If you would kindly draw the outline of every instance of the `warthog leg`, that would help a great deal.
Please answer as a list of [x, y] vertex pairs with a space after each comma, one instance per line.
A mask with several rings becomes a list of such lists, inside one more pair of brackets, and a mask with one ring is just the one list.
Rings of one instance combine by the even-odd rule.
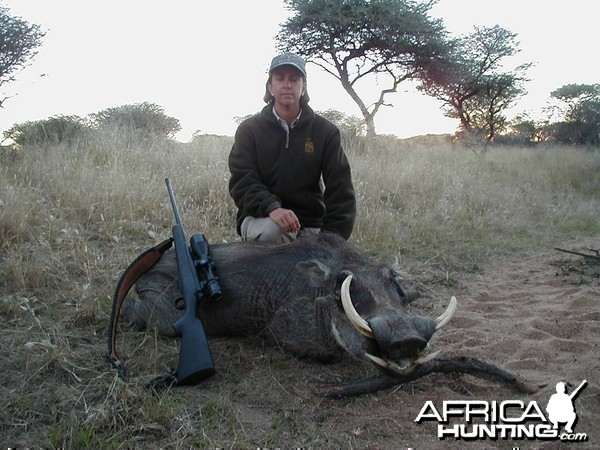
[[377, 391], [410, 382], [432, 373], [464, 373], [493, 381], [500, 382], [517, 391], [530, 394], [538, 391], [539, 387], [531, 385], [513, 374], [499, 367], [476, 358], [470, 357], [461, 357], [441, 356], [419, 365], [411, 372], [404, 376], [398, 377], [393, 377], [385, 375], [380, 375], [331, 386], [322, 386], [317, 392], [328, 397], [349, 397]]

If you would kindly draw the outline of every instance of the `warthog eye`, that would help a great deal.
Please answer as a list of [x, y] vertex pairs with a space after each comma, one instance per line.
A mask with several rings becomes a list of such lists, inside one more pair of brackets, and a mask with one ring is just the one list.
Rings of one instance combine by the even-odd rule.
[[337, 275], [335, 285], [335, 292], [336, 296], [340, 297], [342, 284], [348, 277], [349, 276], [353, 276], [352, 272], [351, 272], [347, 270], [343, 270]]

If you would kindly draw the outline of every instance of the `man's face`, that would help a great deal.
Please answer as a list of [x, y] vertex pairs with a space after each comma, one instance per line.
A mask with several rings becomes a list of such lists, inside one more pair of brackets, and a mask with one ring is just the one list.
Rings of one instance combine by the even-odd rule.
[[301, 96], [305, 93], [305, 86], [304, 79], [301, 72], [292, 66], [283, 66], [274, 70], [272, 74], [271, 82], [268, 87], [271, 94], [275, 99], [275, 104], [279, 106], [291, 107], [299, 104]]

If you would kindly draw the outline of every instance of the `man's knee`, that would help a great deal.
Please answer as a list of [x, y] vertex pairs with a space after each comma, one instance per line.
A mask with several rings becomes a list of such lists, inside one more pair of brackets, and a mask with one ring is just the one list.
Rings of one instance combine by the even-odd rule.
[[282, 243], [289, 242], [295, 238], [295, 233], [285, 233], [271, 218], [257, 218], [248, 216], [243, 220], [241, 227], [241, 236], [244, 241], [262, 241], [278, 243]]

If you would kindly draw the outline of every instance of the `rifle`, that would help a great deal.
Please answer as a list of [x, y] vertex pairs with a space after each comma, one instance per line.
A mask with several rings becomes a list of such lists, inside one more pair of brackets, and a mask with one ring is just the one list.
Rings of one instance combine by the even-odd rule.
[[[176, 221], [172, 228], [172, 237], [143, 252], [128, 266], [118, 281], [113, 297], [110, 324], [107, 330], [108, 346], [107, 359], [117, 370], [119, 377], [127, 379], [125, 368], [118, 355], [116, 345], [116, 337], [121, 307], [130, 289], [143, 274], [156, 264], [175, 242], [175, 248], [179, 274], [179, 281], [182, 297], [176, 300], [175, 304], [178, 309], [186, 309], [183, 317], [173, 324], [173, 328], [181, 337], [181, 345], [177, 372], [166, 377], [158, 378], [149, 384], [155, 388], [176, 383], [180, 385], [193, 385], [215, 374], [214, 364], [202, 322], [197, 317], [197, 300], [202, 299], [205, 289], [210, 300], [221, 300], [222, 293], [209, 256], [209, 246], [204, 235], [200, 232], [192, 236], [188, 247], [170, 180], [165, 178]], [[198, 271], [202, 274], [203, 282], [198, 279]]]
[[[215, 371], [213, 359], [202, 322], [197, 316], [197, 300], [202, 299], [205, 287], [208, 292], [208, 297], [212, 300], [218, 300], [223, 296], [217, 278], [214, 274], [208, 253], [208, 244], [203, 234], [199, 233], [193, 235], [188, 246], [170, 180], [166, 178], [166, 183], [176, 222], [172, 227], [172, 233], [175, 245], [176, 256], [179, 273], [179, 281], [182, 297], [176, 301], [176, 306], [180, 308], [185, 307], [185, 314], [173, 326], [174, 330], [181, 336], [181, 342], [178, 366], [176, 376], [178, 385], [190, 385], [195, 384], [213, 375]], [[205, 281], [201, 282], [198, 277], [197, 268], [204, 272]]]
[[587, 380], [583, 380], [583, 382], [570, 394], [569, 395], [570, 399], [572, 400], [587, 383]]

